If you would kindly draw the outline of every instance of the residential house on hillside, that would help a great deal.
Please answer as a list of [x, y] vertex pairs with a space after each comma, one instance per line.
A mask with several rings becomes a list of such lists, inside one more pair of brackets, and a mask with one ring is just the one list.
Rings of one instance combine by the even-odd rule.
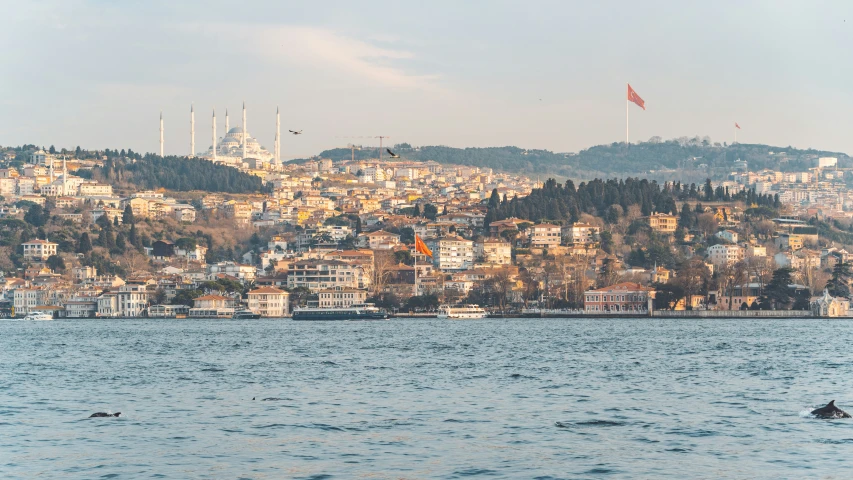
[[529, 228], [529, 231], [531, 247], [538, 248], [549, 248], [561, 245], [562, 235], [562, 228], [560, 225], [548, 224], [538, 224]]

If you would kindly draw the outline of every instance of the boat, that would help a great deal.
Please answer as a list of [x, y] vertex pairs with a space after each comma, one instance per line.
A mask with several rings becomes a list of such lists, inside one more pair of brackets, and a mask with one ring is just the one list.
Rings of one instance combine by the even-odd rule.
[[371, 304], [355, 304], [349, 307], [302, 307], [294, 310], [292, 316], [292, 320], [382, 320], [390, 318], [388, 312]]
[[24, 317], [23, 320], [30, 321], [50, 321], [54, 320], [53, 315], [45, 313], [31, 312]]
[[239, 310], [234, 313], [231, 318], [236, 320], [249, 319], [258, 319], [262, 317], [259, 313], [255, 313], [247, 309]]
[[487, 312], [481, 307], [475, 304], [471, 304], [467, 305], [456, 305], [458, 306], [442, 305], [439, 308], [437, 318], [444, 319], [481, 319], [487, 317]]

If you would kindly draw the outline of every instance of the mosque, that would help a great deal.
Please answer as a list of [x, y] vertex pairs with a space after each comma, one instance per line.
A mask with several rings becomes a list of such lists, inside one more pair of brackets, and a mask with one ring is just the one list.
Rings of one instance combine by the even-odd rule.
[[243, 159], [243, 143], [245, 140], [246, 148], [246, 158], [254, 158], [266, 161], [271, 161], [275, 156], [260, 145], [258, 141], [247, 133], [244, 140], [242, 127], [232, 127], [224, 137], [220, 137], [217, 142], [215, 156], [213, 151], [215, 147], [211, 146], [207, 151], [200, 154], [201, 157], [218, 162], [232, 164], [242, 163]]
[[[215, 109], [213, 112], [211, 128], [211, 140], [213, 144], [205, 151], [196, 153], [195, 144], [195, 132], [194, 107], [191, 106], [190, 119], [190, 150], [191, 156], [195, 156], [219, 163], [240, 167], [245, 163], [253, 163], [252, 168], [258, 168], [253, 165], [259, 163], [268, 164], [273, 163], [280, 164], [280, 116], [278, 108], [276, 114], [275, 149], [271, 153], [246, 131], [247, 112], [244, 102], [242, 113], [242, 126], [229, 128], [229, 116], [226, 108], [225, 117], [225, 129], [226, 133], [224, 137], [217, 137], [217, 127]], [[160, 156], [164, 155], [163, 118], [161, 112], [160, 121]]]

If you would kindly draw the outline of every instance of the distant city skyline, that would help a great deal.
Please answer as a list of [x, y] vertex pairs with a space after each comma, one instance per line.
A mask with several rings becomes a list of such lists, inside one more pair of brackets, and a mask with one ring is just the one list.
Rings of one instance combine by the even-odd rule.
[[[0, 59], [8, 68], [0, 80], [0, 145], [34, 144], [70, 148], [128, 148], [145, 153], [159, 151], [159, 114], [163, 111], [165, 154], [189, 154], [190, 106], [195, 105], [196, 151], [209, 148], [211, 111], [217, 110], [219, 136], [224, 136], [224, 111], [228, 108], [232, 127], [239, 126], [242, 101], [247, 101], [249, 130], [268, 151], [274, 150], [276, 107], [281, 108], [281, 157], [286, 160], [357, 142], [376, 147], [379, 141], [346, 137], [391, 136], [387, 143], [409, 142], [416, 145], [505, 146], [572, 152], [597, 144], [625, 141], [625, 85], [628, 81], [645, 101], [646, 111], [631, 105], [631, 142], [696, 135], [731, 143], [738, 122], [738, 141], [853, 153], [847, 118], [853, 102], [848, 83], [847, 45], [853, 44], [853, 5], [843, 2], [721, 2], [697, 5], [666, 1], [577, 3], [559, 2], [432, 2], [426, 6], [384, 1], [356, 3], [329, 1], [318, 7], [299, 2], [200, 2], [111, 3], [98, 1], [9, 2], [0, 41], [12, 48], [0, 49]], [[305, 131], [295, 138], [288, 129]]]

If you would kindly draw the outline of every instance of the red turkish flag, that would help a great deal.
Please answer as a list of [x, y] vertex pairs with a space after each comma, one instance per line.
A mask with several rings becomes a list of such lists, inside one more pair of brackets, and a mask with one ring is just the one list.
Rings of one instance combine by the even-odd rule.
[[628, 83], [627, 88], [627, 100], [633, 102], [644, 110], [645, 110], [644, 101]]
[[741, 129], [741, 127], [739, 126], [737, 122], [735, 122], [735, 126], [737, 129]]

